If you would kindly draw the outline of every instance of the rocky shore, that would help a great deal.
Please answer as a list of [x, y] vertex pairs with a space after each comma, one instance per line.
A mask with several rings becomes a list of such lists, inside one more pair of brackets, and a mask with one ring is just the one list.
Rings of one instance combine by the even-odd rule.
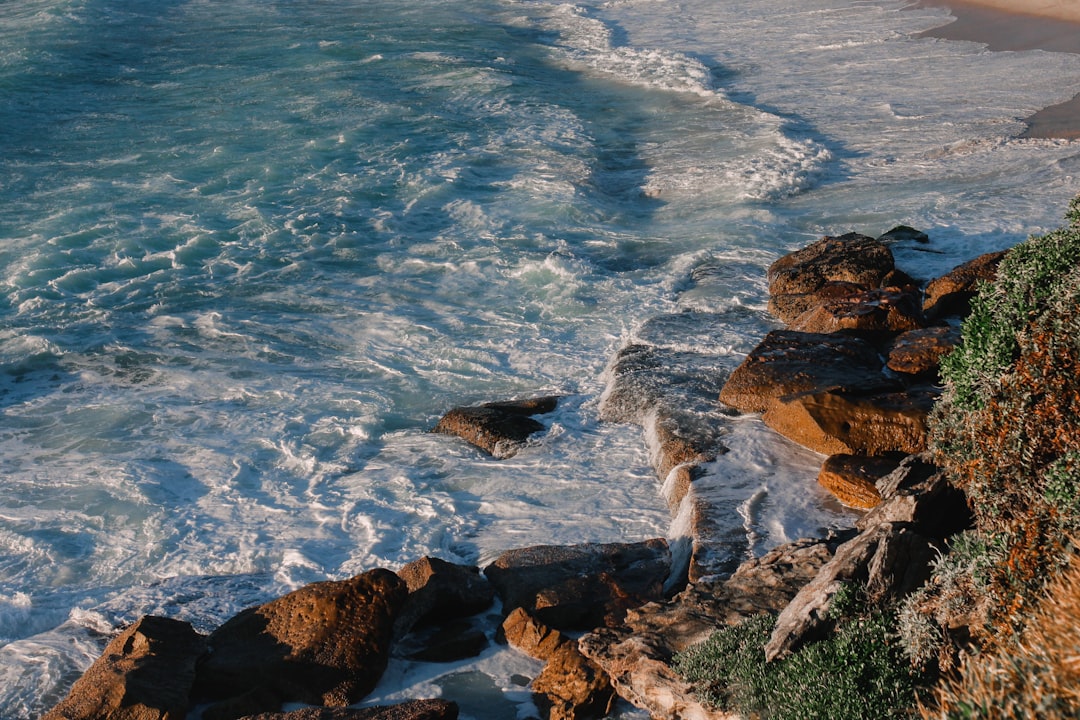
[[[777, 616], [765, 653], [769, 659], [783, 657], [829, 630], [831, 605], [843, 585], [857, 584], [872, 604], [896, 600], [925, 582], [946, 538], [969, 524], [968, 504], [926, 457], [926, 419], [938, 394], [937, 363], [958, 341], [957, 326], [979, 281], [993, 278], [1001, 253], [982, 256], [927, 284], [894, 267], [891, 245], [927, 243], [925, 234], [902, 226], [876, 239], [855, 233], [826, 238], [776, 261], [769, 270], [770, 311], [787, 327], [770, 332], [737, 368], [725, 367], [723, 358], [676, 351], [643, 343], [622, 348], [610, 362], [600, 411], [603, 420], [641, 425], [663, 495], [689, 536], [684, 542], [652, 539], [636, 543], [530, 547], [508, 551], [482, 570], [421, 557], [397, 572], [377, 568], [347, 580], [316, 583], [236, 615], [206, 637], [178, 620], [147, 616], [119, 633], [45, 720], [186, 718], [193, 713], [206, 720], [339, 718], [385, 720], [457, 718], [453, 699], [421, 699], [389, 707], [354, 709], [377, 685], [392, 653], [437, 663], [480, 654], [492, 636], [547, 664], [531, 685], [541, 712], [552, 720], [604, 717], [619, 696], [659, 718], [722, 718], [730, 716], [708, 707], [670, 666], [672, 657], [723, 627], [766, 612]], [[700, 484], [708, 465], [727, 452], [725, 420], [741, 413], [757, 413], [772, 430], [826, 456], [818, 481], [847, 506], [866, 511], [852, 529], [785, 545], [744, 563], [714, 519], [719, 511]], [[510, 457], [536, 431], [560, 399], [546, 397], [451, 410], [434, 429], [462, 437], [496, 458]], [[676, 321], [707, 328], [716, 318], [685, 312]], [[497, 630], [482, 623], [498, 599], [502, 624]], [[284, 704], [309, 706], [284, 713]]]

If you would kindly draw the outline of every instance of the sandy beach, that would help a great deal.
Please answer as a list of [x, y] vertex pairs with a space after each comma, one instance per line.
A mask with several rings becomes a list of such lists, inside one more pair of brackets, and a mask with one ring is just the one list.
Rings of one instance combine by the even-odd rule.
[[[1080, 3], [1072, 0], [923, 0], [922, 5], [948, 8], [957, 19], [948, 25], [926, 32], [924, 36], [984, 43], [992, 51], [1020, 51], [1038, 49], [1054, 52], [1080, 53]], [[1080, 94], [1070, 100], [1041, 110], [1025, 120], [1028, 126], [1022, 137], [1080, 139]]]

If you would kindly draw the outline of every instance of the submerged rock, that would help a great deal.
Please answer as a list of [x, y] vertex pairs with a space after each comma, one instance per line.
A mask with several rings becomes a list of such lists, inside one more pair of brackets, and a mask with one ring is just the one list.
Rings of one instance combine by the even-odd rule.
[[186, 622], [154, 616], [145, 616], [112, 639], [102, 654], [73, 686], [65, 699], [43, 716], [43, 720], [163, 720], [186, 717], [189, 707], [189, 697], [195, 678], [196, 662], [206, 649], [206, 638], [197, 632]]
[[457, 407], [446, 413], [433, 428], [432, 432], [458, 436], [496, 458], [503, 459], [511, 457], [517, 453], [530, 436], [545, 429], [544, 425], [532, 417], [552, 412], [557, 407], [558, 397], [548, 396], [529, 400], [487, 403], [479, 406]]

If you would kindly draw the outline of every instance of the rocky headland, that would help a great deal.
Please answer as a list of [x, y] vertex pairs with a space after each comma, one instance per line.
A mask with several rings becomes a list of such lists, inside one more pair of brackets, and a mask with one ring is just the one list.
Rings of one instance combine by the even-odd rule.
[[[937, 362], [959, 342], [958, 325], [979, 282], [993, 278], [1001, 253], [976, 258], [939, 279], [921, 283], [895, 267], [890, 246], [928, 242], [924, 234], [902, 226], [876, 239], [855, 233], [826, 238], [776, 261], [769, 269], [770, 310], [786, 328], [773, 330], [734, 369], [726, 358], [677, 351], [642, 343], [623, 347], [610, 362], [599, 414], [604, 420], [641, 425], [663, 496], [689, 532], [684, 547], [658, 538], [635, 543], [531, 547], [509, 551], [481, 570], [423, 557], [396, 572], [376, 568], [351, 579], [316, 583], [244, 611], [205, 637], [185, 622], [149, 616], [122, 630], [45, 720], [204, 718], [422, 720], [458, 717], [453, 699], [421, 699], [390, 707], [351, 709], [373, 690], [393, 653], [435, 662], [474, 657], [494, 637], [547, 664], [531, 684], [539, 708], [552, 720], [604, 717], [619, 695], [657, 718], [734, 718], [700, 700], [695, 687], [672, 669], [671, 658], [724, 627], [767, 613], [776, 618], [765, 652], [769, 659], [782, 658], [826, 633], [835, 619], [829, 609], [842, 587], [856, 585], [871, 603], [895, 602], [925, 582], [948, 537], [972, 522], [964, 495], [949, 484], [927, 454], [927, 417], [940, 393]], [[826, 456], [818, 480], [846, 506], [866, 511], [852, 528], [823, 537], [802, 539], [745, 562], [715, 518], [718, 510], [698, 485], [708, 464], [727, 452], [725, 418], [755, 412], [773, 430]], [[512, 456], [560, 401], [555, 396], [453, 409], [433, 430], [462, 437], [497, 459]], [[496, 630], [481, 623], [498, 597], [503, 624]], [[686, 312], [676, 321], [706, 328], [718, 319]], [[283, 713], [285, 703], [310, 706]]]

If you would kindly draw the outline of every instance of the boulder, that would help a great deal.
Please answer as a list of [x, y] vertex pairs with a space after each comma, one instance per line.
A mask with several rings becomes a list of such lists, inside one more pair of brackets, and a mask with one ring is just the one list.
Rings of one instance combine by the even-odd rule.
[[827, 300], [803, 313], [790, 323], [790, 330], [814, 333], [832, 333], [846, 330], [870, 333], [897, 333], [921, 328], [926, 325], [917, 291], [913, 289], [904, 289], [897, 287], [883, 287]]
[[763, 417], [764, 422], [773, 429], [792, 440], [822, 454], [880, 455], [893, 452], [919, 453], [926, 448], [926, 419], [937, 395], [936, 391], [920, 390], [866, 394], [832, 390], [811, 392], [772, 399]]
[[891, 455], [870, 457], [861, 455], [840, 454], [827, 457], [818, 474], [818, 483], [827, 489], [846, 506], [858, 509], [870, 509], [881, 503], [881, 497], [876, 485], [877, 481], [896, 469], [901, 459]]
[[788, 293], [769, 296], [768, 311], [787, 325], [793, 323], [799, 316], [812, 309], [832, 300], [849, 297], [872, 289], [869, 285], [840, 281], [829, 281], [812, 292], [804, 293]]
[[926, 233], [905, 225], [901, 225], [895, 227], [878, 237], [878, 241], [886, 244], [907, 243], [912, 243], [925, 244], [929, 242], [929, 237]]
[[203, 713], [208, 720], [275, 710], [285, 701], [316, 705], [343, 706], [358, 702], [374, 688], [387, 664], [395, 616], [406, 600], [407, 583], [390, 570], [375, 569], [347, 580], [313, 583], [265, 604], [245, 610], [225, 623], [207, 638], [210, 651], [199, 664], [196, 685], [199, 700], [220, 702]]
[[892, 371], [916, 378], [937, 378], [941, 358], [952, 351], [960, 341], [961, 334], [959, 328], [948, 326], [939, 326], [912, 330], [895, 337], [889, 350], [886, 365]]
[[539, 621], [522, 608], [518, 606], [504, 620], [501, 627], [501, 634], [510, 646], [529, 656], [539, 660], [546, 661], [552, 656], [557, 648], [569, 641], [563, 634]]
[[769, 333], [730, 376], [719, 394], [720, 401], [743, 412], [765, 412], [776, 398], [802, 393], [830, 390], [871, 392], [895, 389], [899, 385], [882, 374], [883, 364], [875, 347], [865, 340], [840, 334], [826, 334], [806, 333], [787, 330], [777, 330]]
[[532, 416], [551, 412], [557, 407], [558, 397], [549, 396], [529, 400], [487, 403], [479, 406], [457, 407], [446, 413], [431, 432], [456, 435], [496, 458], [504, 459], [515, 455], [531, 435], [546, 428]]
[[395, 647], [395, 654], [402, 653], [411, 660], [424, 662], [445, 663], [476, 657], [489, 647], [488, 635], [480, 628], [467, 621], [458, 619], [435, 626], [429, 626], [416, 631], [409, 636], [410, 646], [415, 647], [419, 644], [419, 649], [401, 653], [400, 647]]
[[969, 527], [973, 519], [964, 493], [950, 484], [946, 475], [935, 466], [925, 454], [906, 456], [895, 470], [880, 479], [877, 486], [883, 501], [856, 523], [857, 529], [866, 530], [883, 523], [900, 523], [910, 525], [922, 535], [937, 540], [943, 540]]
[[488, 608], [494, 600], [494, 588], [480, 575], [478, 567], [453, 564], [437, 558], [423, 557], [404, 566], [397, 573], [405, 582], [409, 595], [395, 622], [395, 636], [400, 638], [416, 625], [426, 623], [437, 623], [452, 619], [470, 616]]
[[272, 712], [246, 716], [239, 720], [458, 720], [458, 706], [453, 702], [441, 699], [429, 699], [427, 700], [414, 700], [390, 706], [376, 706], [364, 708], [318, 708], [312, 707], [286, 712]]
[[533, 691], [540, 694], [539, 704], [542, 710], [546, 710], [549, 720], [579, 720], [605, 717], [611, 710], [617, 697], [608, 675], [593, 661], [588, 659], [579, 651], [576, 643], [566, 642], [557, 647], [538, 676], [532, 682]]
[[807, 247], [784, 256], [773, 263], [768, 270], [769, 289], [771, 295], [812, 293], [831, 281], [841, 281], [861, 284], [873, 288], [879, 287], [884, 276], [894, 269], [894, 259], [887, 245], [873, 238], [855, 233], [834, 237], [827, 236]]
[[196, 662], [206, 649], [206, 638], [198, 633], [186, 622], [155, 616], [144, 616], [113, 639], [106, 647], [103, 653], [73, 686], [65, 699], [43, 716], [44, 720], [163, 720], [186, 717], [189, 707], [189, 697], [195, 678]]
[[996, 278], [997, 268], [1007, 251], [1001, 251], [984, 254], [956, 267], [945, 275], [930, 282], [925, 289], [923, 307], [926, 317], [932, 319], [953, 316], [965, 317], [970, 310], [970, 301], [976, 293], [981, 282], [991, 282]]
[[544, 623], [562, 630], [573, 629], [586, 630], [600, 625], [620, 622], [627, 609], [663, 597], [663, 585], [671, 569], [671, 555], [666, 540], [654, 539], [637, 543], [589, 544], [569, 546], [537, 546], [509, 551], [485, 568], [484, 572], [503, 601], [504, 613], [522, 606]]

